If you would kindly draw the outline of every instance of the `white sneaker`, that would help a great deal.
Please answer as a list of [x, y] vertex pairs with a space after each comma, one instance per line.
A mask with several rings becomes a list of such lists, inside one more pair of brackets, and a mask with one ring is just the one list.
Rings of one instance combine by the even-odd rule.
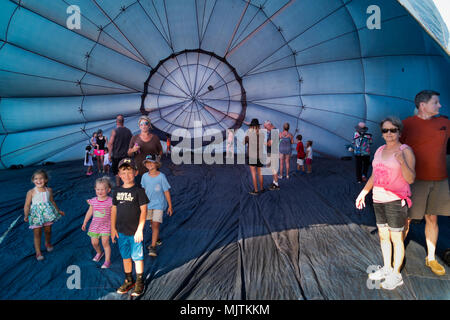
[[385, 279], [385, 281], [381, 283], [381, 287], [384, 289], [388, 290], [392, 290], [401, 285], [403, 285], [403, 281], [402, 277], [400, 273], [390, 272], [388, 275]]
[[374, 272], [369, 274], [368, 277], [369, 279], [377, 281], [385, 279], [392, 271], [392, 269], [388, 267], [385, 267], [377, 266], [378, 269]]

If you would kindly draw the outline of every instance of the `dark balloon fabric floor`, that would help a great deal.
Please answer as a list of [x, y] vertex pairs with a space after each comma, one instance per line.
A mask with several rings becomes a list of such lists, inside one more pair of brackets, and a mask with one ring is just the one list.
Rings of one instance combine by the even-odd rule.
[[[251, 181], [249, 168], [243, 165], [173, 165], [168, 159], [164, 159], [161, 171], [165, 173], [171, 186], [174, 214], [171, 218], [165, 215], [161, 230], [162, 245], [158, 249], [157, 259], [145, 255], [145, 292], [139, 299], [166, 300], [172, 299], [303, 300], [338, 299], [450, 299], [450, 269], [446, 266], [446, 276], [436, 276], [424, 264], [426, 254], [424, 232], [424, 223], [414, 224], [406, 241], [406, 262], [402, 271], [404, 285], [392, 291], [386, 291], [367, 281], [367, 269], [374, 265], [383, 264], [372, 205], [361, 211], [354, 208], [355, 199], [362, 187], [354, 181], [354, 162], [316, 158], [314, 162], [312, 174], [298, 174], [292, 161], [290, 179], [280, 180], [281, 190], [266, 192], [257, 196], [250, 195]], [[81, 227], [88, 206], [86, 200], [95, 196], [94, 183], [98, 173], [86, 178], [82, 162], [75, 161], [43, 166], [51, 176], [49, 186], [53, 188], [56, 202], [67, 215], [54, 224], [52, 238], [55, 250], [50, 252], [43, 251], [44, 261], [36, 261], [33, 243], [33, 234], [23, 219], [23, 208], [26, 192], [33, 187], [30, 178], [36, 167], [0, 171], [2, 190], [0, 197], [0, 299], [69, 299], [130, 299], [130, 294], [120, 295], [115, 292], [124, 279], [123, 267], [117, 244], [112, 244], [112, 265], [110, 269], [100, 269], [101, 264], [91, 261], [95, 253], [90, 243], [90, 239]], [[450, 245], [450, 218], [439, 217], [440, 233], [437, 249], [438, 259], [443, 265], [441, 256]], [[151, 238], [151, 230], [147, 222], [144, 234], [146, 248]], [[271, 177], [264, 177], [266, 189], [271, 182]]]

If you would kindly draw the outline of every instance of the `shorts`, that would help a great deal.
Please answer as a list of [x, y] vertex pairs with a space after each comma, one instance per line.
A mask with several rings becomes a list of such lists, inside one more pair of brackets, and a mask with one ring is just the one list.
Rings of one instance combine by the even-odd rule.
[[46, 222], [48, 223], [44, 223], [43, 225], [30, 226], [29, 229], [36, 229], [44, 227], [50, 226], [54, 223], [52, 222]]
[[119, 233], [118, 244], [120, 253], [122, 257], [122, 259], [130, 259], [130, 258], [134, 261], [140, 261], [144, 260], [143, 247], [143, 242], [135, 243], [134, 239], [134, 235], [132, 236], [128, 236], [121, 233]]
[[98, 238], [98, 239], [104, 236], [110, 236], [110, 233], [97, 233], [88, 231], [90, 232], [87, 233], [89, 237], [94, 238]]
[[271, 153], [267, 153], [266, 159], [266, 163], [265, 166], [269, 168], [272, 167], [272, 163], [276, 164], [273, 166], [277, 168], [277, 170], [276, 171], [273, 167], [272, 170], [272, 174], [275, 175], [276, 175], [279, 167], [279, 158], [277, 154], [273, 154], [273, 156]]
[[424, 215], [433, 215], [450, 216], [450, 195], [448, 179], [437, 181], [416, 180], [411, 186], [411, 192], [412, 194], [411, 199], [413, 204], [408, 213], [408, 218], [420, 220], [423, 219]]
[[94, 149], [94, 154], [98, 156], [104, 156], [105, 152], [105, 150], [102, 150]]
[[297, 164], [301, 166], [305, 165], [304, 164], [304, 159], [299, 159], [298, 157], [297, 162]]
[[246, 158], [246, 164], [250, 166], [263, 167], [263, 165], [261, 161], [259, 160], [261, 159], [252, 159]]
[[123, 158], [111, 158], [111, 162], [112, 162], [111, 166], [111, 170], [114, 175], [117, 175], [118, 173], [118, 165], [121, 160], [125, 158], [126, 157], [121, 157]]
[[[373, 203], [374, 210], [376, 219], [376, 223], [378, 228], [388, 227], [390, 231], [399, 232], [403, 231], [407, 217], [408, 207], [406, 204], [406, 201], [399, 200], [395, 200], [395, 201], [383, 203]], [[403, 201], [403, 206], [401, 205]]]
[[147, 214], [146, 220], [153, 220], [151, 221], [162, 223], [163, 221], [163, 210], [155, 209], [148, 209]]
[[306, 158], [306, 164], [308, 165], [312, 165], [312, 159], [310, 158]]

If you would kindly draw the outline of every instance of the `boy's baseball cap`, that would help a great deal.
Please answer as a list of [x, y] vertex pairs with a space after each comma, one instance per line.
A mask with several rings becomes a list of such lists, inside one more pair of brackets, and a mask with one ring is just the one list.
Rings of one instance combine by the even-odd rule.
[[160, 157], [155, 154], [149, 154], [149, 156], [148, 154], [144, 160], [143, 161], [144, 166], [146, 162], [160, 162]]
[[134, 170], [138, 170], [134, 160], [130, 158], [124, 158], [119, 162], [118, 166], [119, 170], [121, 167], [127, 166], [133, 168]]

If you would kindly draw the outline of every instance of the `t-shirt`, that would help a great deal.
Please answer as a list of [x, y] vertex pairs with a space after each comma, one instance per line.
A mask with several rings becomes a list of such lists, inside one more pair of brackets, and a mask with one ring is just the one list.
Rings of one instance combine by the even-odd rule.
[[416, 161], [415, 169], [416, 173], [416, 179], [422, 180], [435, 181], [443, 180], [447, 178], [446, 158], [446, 152], [447, 142], [450, 136], [450, 120], [442, 116], [433, 118], [426, 120], [422, 119], [417, 116], [413, 116], [403, 120], [404, 129], [401, 134], [400, 140], [411, 147], [414, 153]]
[[121, 233], [130, 236], [134, 235], [137, 229], [141, 212], [139, 207], [149, 202], [144, 189], [136, 185], [132, 186], [134, 187], [126, 188], [122, 187], [122, 186], [114, 188], [112, 197], [113, 201], [113, 205], [117, 207], [116, 222], [116, 230]]
[[167, 202], [165, 197], [164, 192], [170, 189], [170, 186], [164, 173], [160, 172], [158, 176], [152, 177], [147, 173], [142, 176], [141, 184], [144, 189], [149, 201], [148, 205], [148, 209], [166, 210]]
[[127, 157], [127, 155], [130, 139], [132, 138], [132, 134], [130, 130], [128, 128], [124, 127], [118, 127], [115, 129], [115, 135], [114, 137], [112, 150], [108, 150], [111, 152], [112, 157], [118, 159], [122, 158]]
[[311, 146], [310, 146], [306, 148], [306, 158], [309, 159], [313, 159], [313, 151]]
[[244, 141], [246, 145], [246, 158], [252, 160], [248, 163], [252, 164], [259, 163], [263, 152], [262, 153], [263, 150], [261, 149], [264, 137], [264, 136], [261, 131], [257, 131], [259, 132], [248, 130], [245, 136]]
[[134, 159], [138, 168], [139, 174], [142, 175], [148, 171], [146, 167], [142, 163], [146, 156], [150, 154], [160, 155], [162, 150], [162, 146], [160, 140], [158, 136], [153, 134], [149, 142], [145, 142], [141, 139], [139, 135], [133, 136], [129, 144], [129, 148], [133, 148], [136, 143], [140, 146], [139, 151], [134, 154]]
[[354, 150], [354, 155], [359, 156], [366, 156], [371, 154], [370, 150], [370, 146], [373, 142], [372, 135], [369, 133], [361, 133], [357, 131], [354, 133], [354, 137], [352, 142]]
[[87, 200], [88, 204], [92, 206], [93, 212], [92, 223], [91, 221], [90, 227], [88, 231], [93, 233], [102, 234], [111, 234], [111, 214], [112, 198], [110, 197], [102, 201], [95, 197], [94, 198]]
[[304, 146], [302, 142], [300, 140], [297, 144], [296, 150], [297, 152], [297, 158], [300, 159], [304, 159], [305, 157]]

